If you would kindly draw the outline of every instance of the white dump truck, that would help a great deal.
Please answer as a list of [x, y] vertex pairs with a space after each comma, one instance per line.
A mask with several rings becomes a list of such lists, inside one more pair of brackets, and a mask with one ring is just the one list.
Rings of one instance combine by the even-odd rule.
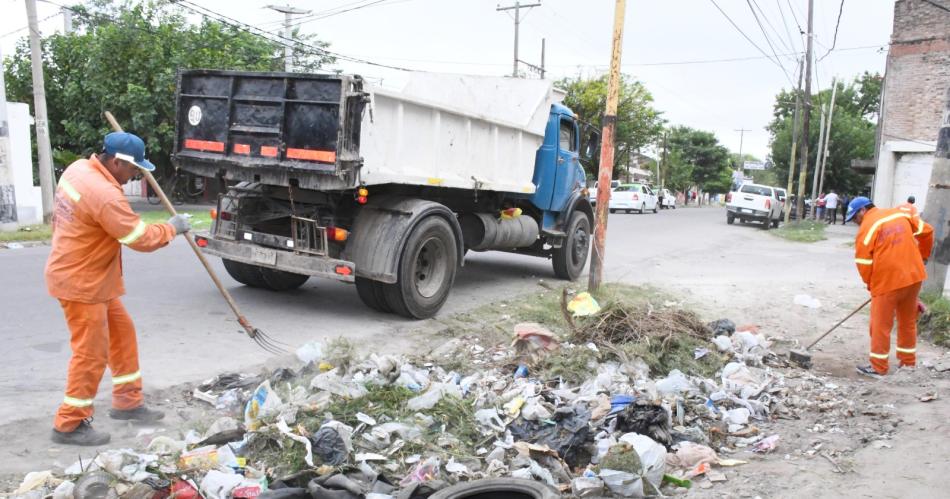
[[572, 111], [560, 104], [563, 94], [548, 81], [416, 73], [398, 90], [367, 86], [360, 76], [190, 70], [179, 73], [175, 165], [193, 173], [228, 181], [228, 191], [219, 198], [212, 230], [195, 237], [206, 253], [221, 257], [230, 276], [247, 285], [277, 290], [297, 288], [313, 275], [355, 283], [359, 297], [371, 308], [418, 319], [433, 316], [444, 303], [467, 251], [501, 250], [551, 258], [557, 277], [577, 279], [587, 262], [593, 217], [579, 157], [598, 149], [596, 134], [580, 125]]

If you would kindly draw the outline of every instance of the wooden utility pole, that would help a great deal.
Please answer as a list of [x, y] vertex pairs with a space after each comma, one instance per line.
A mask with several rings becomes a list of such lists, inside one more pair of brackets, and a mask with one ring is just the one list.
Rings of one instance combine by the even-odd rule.
[[808, 4], [805, 76], [804, 103], [804, 111], [802, 133], [799, 184], [797, 194], [797, 212], [802, 219], [804, 218], [804, 205], [805, 185], [807, 180], [808, 160], [808, 148], [810, 132], [811, 88], [812, 65], [813, 55], [813, 22], [814, 0], [809, 0]]
[[[799, 60], [799, 74], [798, 85], [796, 91], [796, 102], [793, 121], [792, 140], [788, 173], [786, 203], [784, 218], [784, 223], [788, 224], [790, 220], [791, 205], [791, 200], [794, 178], [798, 133], [798, 126], [801, 104], [801, 98], [802, 82], [804, 67], [803, 60]], [[800, 210], [796, 217], [802, 218]]]
[[32, 74], [34, 101], [35, 127], [37, 143], [38, 169], [41, 190], [43, 219], [44, 223], [50, 223], [52, 216], [55, 178], [53, 172], [50, 140], [49, 135], [43, 69], [43, 62], [37, 18], [35, 0], [26, 0], [26, 5], [29, 29], [29, 40], [31, 52]]
[[821, 164], [819, 180], [819, 191], [823, 193], [824, 187], [823, 187], [825, 172], [825, 167], [827, 160], [830, 141], [830, 135], [832, 128], [832, 121], [835, 104], [837, 85], [833, 79], [833, 86], [832, 93], [825, 134], [824, 146], [821, 152]]
[[519, 49], [520, 9], [526, 9], [540, 6], [542, 3], [526, 4], [521, 4], [520, 1], [516, 1], [514, 5], [505, 7], [498, 6], [495, 11], [501, 11], [514, 10], [514, 47], [513, 66], [512, 77], [518, 78], [518, 67], [519, 61], [518, 57]]
[[605, 244], [611, 181], [614, 156], [614, 135], [619, 97], [620, 73], [625, 5], [625, 0], [616, 0], [614, 25], [612, 39], [612, 50], [606, 107], [603, 122], [602, 139], [599, 169], [599, 178], [595, 219], [593, 248], [589, 273], [588, 292], [594, 292], [601, 286], [605, 253]]
[[742, 156], [743, 152], [744, 132], [747, 131], [752, 131], [748, 129], [736, 129], [735, 131], [740, 132], [740, 145], [737, 163], [737, 170], [744, 170], [744, 162]]

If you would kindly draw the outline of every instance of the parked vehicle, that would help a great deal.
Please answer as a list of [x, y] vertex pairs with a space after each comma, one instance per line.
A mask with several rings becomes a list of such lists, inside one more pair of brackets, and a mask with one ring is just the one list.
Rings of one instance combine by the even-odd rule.
[[583, 130], [571, 110], [559, 103], [564, 96], [550, 81], [413, 73], [402, 90], [369, 87], [360, 76], [191, 70], [178, 74], [175, 164], [189, 172], [238, 182], [219, 198], [212, 230], [195, 237], [206, 253], [221, 257], [230, 276], [246, 285], [276, 290], [299, 288], [311, 275], [355, 283], [360, 300], [373, 309], [419, 319], [433, 316], [445, 303], [466, 251], [501, 250], [552, 259], [556, 277], [576, 280], [587, 263], [594, 212], [583, 188], [585, 175], [578, 158], [598, 151], [597, 134]]
[[727, 224], [733, 224], [736, 218], [743, 222], [753, 221], [763, 223], [763, 228], [767, 230], [772, 227], [778, 227], [782, 216], [782, 203], [779, 199], [777, 189], [769, 186], [754, 184], [743, 184], [737, 191], [728, 193], [726, 197], [727, 219]]
[[642, 214], [645, 210], [650, 210], [657, 214], [658, 208], [658, 199], [655, 193], [648, 186], [641, 184], [622, 184], [612, 191], [609, 207], [609, 211], [613, 213], [620, 211], [630, 212], [635, 211]]
[[[596, 205], [596, 201], [598, 190], [598, 186], [599, 182], [595, 182], [593, 187], [588, 188], [589, 194], [589, 200], [592, 205]], [[621, 185], [619, 180], [612, 180], [610, 184], [611, 188], [611, 193], [617, 187]]]
[[658, 191], [658, 197], [661, 198], [660, 207], [662, 209], [676, 209], [676, 196], [668, 189], [665, 188]]

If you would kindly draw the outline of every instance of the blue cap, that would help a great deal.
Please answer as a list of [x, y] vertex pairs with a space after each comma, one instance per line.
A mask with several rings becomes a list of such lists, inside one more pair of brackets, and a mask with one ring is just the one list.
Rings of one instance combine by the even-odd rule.
[[851, 221], [857, 212], [869, 205], [873, 203], [871, 201], [869, 198], [862, 196], [858, 196], [851, 200], [848, 206], [845, 219], [846, 222]]
[[104, 149], [106, 153], [114, 156], [119, 159], [132, 163], [141, 168], [150, 171], [155, 171], [155, 166], [144, 157], [145, 151], [145, 146], [143, 140], [137, 136], [133, 134], [125, 132], [114, 132], [107, 134], [104, 140]]

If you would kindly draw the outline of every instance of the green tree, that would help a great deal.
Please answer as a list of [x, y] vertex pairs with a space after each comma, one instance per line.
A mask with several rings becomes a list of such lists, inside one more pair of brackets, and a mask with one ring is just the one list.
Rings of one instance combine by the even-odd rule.
[[[655, 142], [664, 127], [661, 112], [653, 108], [653, 96], [642, 83], [627, 75], [621, 75], [620, 96], [618, 104], [615, 139], [614, 178], [618, 178], [629, 163], [632, 155], [642, 148]], [[580, 119], [599, 127], [602, 121], [606, 105], [608, 74], [596, 79], [566, 78], [559, 81], [555, 84], [567, 92], [563, 103], [576, 113]], [[599, 154], [589, 164], [588, 176], [596, 176], [599, 166]]]
[[[850, 166], [852, 159], [867, 159], [874, 156], [875, 130], [880, 99], [881, 75], [865, 72], [851, 82], [838, 82], [828, 150], [829, 154], [825, 168], [824, 191], [834, 190], [838, 192], [855, 193], [861, 192], [869, 182], [868, 178], [853, 171]], [[771, 155], [777, 179], [780, 185], [786, 185], [788, 177], [795, 94], [784, 90], [777, 95], [773, 110], [773, 119], [767, 128], [771, 134]], [[809, 143], [808, 176], [805, 188], [806, 196], [810, 196], [818, 149], [822, 104], [827, 108], [831, 98], [832, 89], [826, 89], [813, 96], [809, 130], [807, 135]], [[797, 192], [797, 182], [799, 177], [800, 157], [796, 157], [793, 191]]]
[[689, 165], [689, 179], [692, 185], [699, 186], [702, 190], [712, 193], [727, 193], [731, 182], [730, 154], [727, 148], [721, 145], [712, 132], [697, 130], [684, 126], [678, 126], [670, 129], [667, 142], [672, 156], [675, 160], [670, 161], [672, 171], [680, 167], [676, 163]]
[[[196, 25], [188, 23], [180, 8], [170, 1], [144, 2], [97, 0], [76, 8], [75, 30], [71, 35], [55, 34], [42, 41], [45, 82], [51, 140], [57, 165], [62, 167], [77, 155], [88, 156], [99, 148], [104, 134], [110, 131], [102, 113], [109, 109], [125, 128], [143, 137], [150, 158], [160, 168], [168, 167], [175, 138], [175, 90], [178, 70], [193, 68], [274, 71], [282, 69], [282, 45], [220, 22], [205, 20]], [[5, 61], [8, 100], [33, 103], [29, 47], [26, 38], [20, 40], [14, 53]], [[296, 63], [305, 70], [313, 70], [333, 60], [321, 50], [326, 44], [306, 39], [307, 44], [316, 48], [295, 52]]]

